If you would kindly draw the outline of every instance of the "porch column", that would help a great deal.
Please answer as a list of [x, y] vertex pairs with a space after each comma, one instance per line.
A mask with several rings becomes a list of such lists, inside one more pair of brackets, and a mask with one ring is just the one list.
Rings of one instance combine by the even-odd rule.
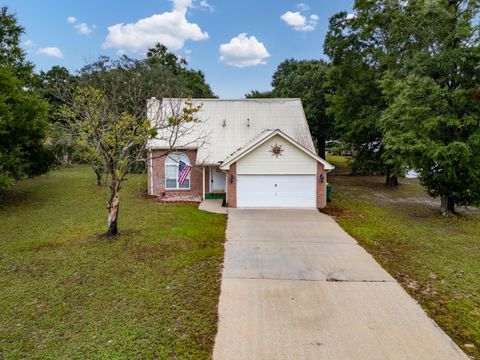
[[202, 167], [203, 181], [202, 191], [203, 195], [203, 200], [205, 200], [205, 166]]

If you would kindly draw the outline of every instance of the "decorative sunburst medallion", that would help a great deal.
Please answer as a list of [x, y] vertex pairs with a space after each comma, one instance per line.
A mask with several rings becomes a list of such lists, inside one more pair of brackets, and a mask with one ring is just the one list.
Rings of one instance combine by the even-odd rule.
[[271, 148], [270, 151], [272, 154], [273, 157], [274, 155], [277, 159], [279, 156], [283, 156], [282, 154], [284, 150], [282, 147], [282, 145], [279, 145], [275, 143], [275, 145], [270, 145]]

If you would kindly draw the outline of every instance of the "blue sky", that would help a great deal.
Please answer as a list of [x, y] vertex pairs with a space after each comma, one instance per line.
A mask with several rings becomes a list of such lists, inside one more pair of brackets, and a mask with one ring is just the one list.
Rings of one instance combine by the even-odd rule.
[[9, 0], [1, 2], [16, 14], [21, 25], [25, 27], [26, 33], [23, 39], [23, 46], [28, 52], [28, 58], [36, 65], [36, 70], [47, 70], [54, 65], [60, 65], [74, 71], [101, 55], [115, 56], [122, 53], [135, 57], [142, 57], [147, 47], [156, 41], [161, 41], [176, 53], [188, 59], [190, 67], [204, 71], [207, 81], [221, 98], [239, 98], [252, 89], [270, 90], [271, 77], [278, 64], [286, 58], [307, 59], [323, 58], [323, 40], [327, 30], [329, 17], [340, 11], [351, 12], [352, 0], [311, 0], [307, 1], [275, 0], [138, 0], [134, 1], [118, 0], [87, 0], [77, 1], [43, 0]]

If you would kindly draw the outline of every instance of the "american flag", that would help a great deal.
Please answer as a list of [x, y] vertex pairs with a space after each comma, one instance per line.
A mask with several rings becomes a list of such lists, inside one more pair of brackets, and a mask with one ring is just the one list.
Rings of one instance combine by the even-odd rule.
[[178, 180], [180, 184], [183, 184], [187, 178], [192, 168], [192, 166], [180, 160], [178, 170]]

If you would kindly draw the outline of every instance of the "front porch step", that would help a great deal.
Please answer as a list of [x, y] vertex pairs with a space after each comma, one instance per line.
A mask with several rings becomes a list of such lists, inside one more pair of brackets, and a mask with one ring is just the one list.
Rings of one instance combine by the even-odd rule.
[[205, 199], [226, 199], [226, 194], [224, 193], [209, 193], [205, 194]]
[[205, 199], [200, 203], [199, 208], [201, 210], [214, 213], [227, 214], [227, 208], [222, 206], [223, 204], [223, 199]]

